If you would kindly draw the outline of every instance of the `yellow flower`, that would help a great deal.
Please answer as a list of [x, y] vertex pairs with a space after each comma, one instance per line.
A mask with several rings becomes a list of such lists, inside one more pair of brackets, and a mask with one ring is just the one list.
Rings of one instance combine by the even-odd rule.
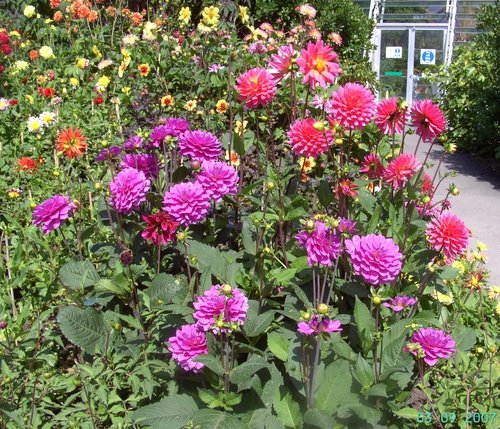
[[84, 69], [88, 66], [88, 60], [85, 58], [77, 58], [76, 63], [77, 67], [83, 70]]
[[[10, 37], [14, 37], [19, 38], [21, 37], [21, 34], [17, 31], [13, 30], [15, 31], [11, 31], [8, 33]], [[26, 42], [29, 44], [29, 41]]]
[[121, 51], [122, 56], [123, 54], [124, 59], [130, 58], [131, 56], [130, 52], [125, 48], [122, 48]]
[[19, 60], [14, 63], [14, 64], [17, 70], [23, 70], [27, 69], [29, 65], [26, 61]]
[[69, 81], [69, 82], [73, 87], [77, 87], [79, 84], [79, 83], [78, 79], [74, 78], [70, 78]]
[[495, 300], [500, 298], [500, 286], [498, 286], [494, 285], [489, 288], [487, 294], [490, 299], [494, 299]]
[[140, 70], [140, 75], [144, 77], [148, 76], [151, 70], [150, 66], [147, 64], [141, 64], [138, 66], [139, 72]]
[[55, 58], [55, 56], [51, 47], [47, 46], [42, 46], [39, 51], [40, 56], [46, 59], [50, 59]]
[[197, 28], [197, 29], [203, 33], [210, 33], [213, 29], [212, 27], [205, 25], [203, 22], [199, 22]]
[[161, 98], [160, 103], [162, 107], [166, 107], [173, 106], [174, 102], [174, 98], [170, 95], [167, 94]]
[[458, 269], [460, 274], [462, 274], [464, 273], [466, 268], [464, 262], [460, 260], [456, 260], [451, 264], [454, 268]]
[[216, 109], [217, 113], [224, 114], [227, 112], [228, 108], [228, 104], [226, 100], [222, 99], [221, 99], [217, 101], [216, 105]]
[[56, 113], [45, 111], [40, 114], [39, 118], [46, 126], [54, 124], [57, 122], [57, 117]]
[[121, 90], [124, 94], [128, 95], [130, 92], [131, 88], [127, 86], [123, 87]]
[[27, 95], [25, 96], [31, 105], [32, 103], [33, 105], [34, 100], [32, 96], [31, 95]]
[[243, 24], [249, 22], [248, 7], [243, 6], [239, 6], [239, 16]]
[[193, 111], [196, 109], [197, 105], [197, 101], [195, 100], [189, 100], [185, 103], [184, 108], [188, 111]]
[[188, 24], [191, 19], [191, 11], [189, 7], [182, 7], [179, 13], [179, 21], [180, 21], [185, 24]]
[[[239, 120], [237, 120], [234, 132], [237, 134], [241, 134], [242, 128], [242, 122]], [[248, 126], [248, 121], [245, 120], [243, 123], [243, 132], [247, 131], [246, 130], [247, 124]]]
[[35, 9], [35, 7], [31, 5], [28, 5], [24, 8], [23, 13], [25, 17], [30, 18], [34, 16], [36, 12]]
[[125, 70], [126, 70], [131, 61], [130, 56], [123, 61], [121, 63], [119, 67], [118, 74], [119, 78], [122, 78]]
[[434, 290], [433, 294], [434, 298], [438, 300], [441, 303], [445, 305], [449, 305], [453, 303], [454, 301], [452, 293], [446, 294], [445, 294], [438, 292], [440, 291]]
[[313, 157], [307, 157], [309, 158], [301, 157], [300, 157], [298, 161], [300, 168], [303, 173], [307, 173], [311, 171], [316, 165], [316, 163]]
[[214, 6], [208, 6], [210, 7], [205, 7], [202, 12], [203, 22], [207, 25], [216, 27], [219, 21], [219, 8]]
[[98, 83], [99, 86], [106, 87], [109, 85], [110, 81], [109, 77], [105, 76], [101, 76], [103, 77], [99, 78]]
[[14, 198], [18, 198], [20, 196], [20, 192], [18, 190], [14, 189], [13, 189], [9, 191], [8, 192], [8, 196], [13, 199]]
[[240, 159], [238, 154], [233, 150], [231, 152], [231, 156], [229, 156], [229, 152], [230, 151], [226, 150], [225, 155], [225, 159], [229, 161], [230, 159], [230, 164], [236, 167], [238, 167], [240, 164]]
[[488, 250], [486, 244], [480, 241], [477, 241], [476, 245], [478, 250], [482, 252], [482, 251], [486, 251]]
[[95, 56], [99, 59], [102, 57], [102, 53], [99, 50], [96, 45], [94, 45], [92, 51]]

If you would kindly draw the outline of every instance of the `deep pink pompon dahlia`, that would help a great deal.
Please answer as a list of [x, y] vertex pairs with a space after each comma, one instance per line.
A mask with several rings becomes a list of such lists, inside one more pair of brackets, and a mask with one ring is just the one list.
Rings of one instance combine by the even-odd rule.
[[391, 282], [398, 276], [401, 270], [402, 262], [402, 256], [398, 247], [391, 238], [387, 238], [381, 235], [370, 234], [363, 237], [359, 236], [355, 236], [346, 241], [346, 247], [351, 259], [351, 261], [355, 274], [362, 276], [365, 281], [372, 285], [379, 285]]
[[214, 161], [205, 161], [202, 165], [202, 170], [197, 177], [197, 181], [202, 187], [210, 198], [217, 202], [221, 201], [224, 195], [233, 195], [237, 193], [237, 187], [239, 179], [237, 170], [224, 162]]
[[150, 188], [150, 182], [146, 177], [144, 173], [133, 168], [126, 168], [115, 176], [110, 185], [111, 198], [110, 202], [112, 207], [119, 213], [126, 215], [139, 208], [140, 204], [146, 201], [146, 195]]
[[269, 104], [276, 95], [276, 84], [272, 75], [270, 72], [263, 68], [253, 68], [240, 76], [237, 80], [237, 84], [235, 88], [239, 92], [238, 99], [239, 101], [243, 101], [246, 108], [253, 109], [261, 106], [263, 107]]
[[432, 328], [422, 328], [413, 334], [410, 344], [402, 350], [407, 351], [420, 358], [419, 353], [423, 354], [423, 358], [426, 363], [431, 366], [435, 365], [439, 359], [446, 359], [452, 356], [456, 351], [455, 346], [455, 342], [450, 335], [447, 335], [444, 331]]
[[337, 91], [333, 93], [330, 103], [330, 109], [331, 113], [329, 119], [332, 124], [339, 124], [343, 127], [350, 130], [361, 129], [367, 125], [372, 119], [374, 114], [375, 104], [373, 93], [367, 88], [362, 85], [355, 83], [348, 83], [344, 86], [339, 87]]
[[409, 115], [407, 107], [400, 102], [397, 97], [391, 97], [378, 103], [376, 109], [375, 122], [381, 131], [385, 134], [390, 135], [400, 133], [402, 133], [404, 127], [409, 119]]
[[423, 100], [421, 101], [417, 101], [413, 106], [411, 110], [411, 115], [413, 122], [413, 124], [416, 128], [417, 135], [421, 136], [423, 141], [433, 141], [435, 138], [444, 133], [446, 126], [446, 120], [444, 114], [439, 107], [430, 100]]
[[453, 262], [457, 256], [462, 255], [467, 247], [470, 234], [469, 230], [464, 223], [459, 217], [448, 212], [445, 212], [432, 219], [427, 228], [426, 233], [428, 241], [432, 248], [437, 251], [441, 251], [446, 258], [447, 262]]
[[403, 188], [406, 184], [417, 172], [422, 166], [413, 154], [402, 154], [391, 161], [384, 171], [384, 180], [393, 186], [393, 188], [397, 190]]
[[185, 325], [178, 329], [177, 330], [175, 336], [168, 338], [168, 344], [169, 351], [172, 353], [172, 357], [185, 371], [199, 373], [205, 365], [192, 359], [202, 354], [208, 354], [208, 350], [205, 332], [197, 324], [193, 324], [189, 325]]
[[56, 229], [67, 219], [68, 219], [76, 209], [76, 205], [71, 201], [69, 196], [64, 196], [58, 194], [44, 201], [35, 208], [32, 213], [32, 223], [36, 226], [41, 228], [44, 234], [47, 234]]
[[316, 121], [312, 118], [301, 119], [303, 120], [298, 119], [292, 124], [288, 134], [289, 142], [295, 154], [306, 157], [315, 157], [327, 152], [329, 147], [333, 140], [330, 130], [320, 131], [314, 128]]
[[179, 138], [179, 151], [182, 156], [190, 157], [194, 160], [201, 161], [199, 162], [217, 160], [221, 154], [222, 150], [221, 144], [218, 138], [209, 132], [200, 130], [196, 130], [192, 131], [185, 131]]
[[163, 209], [171, 215], [174, 220], [184, 226], [186, 226], [204, 221], [210, 209], [210, 203], [208, 195], [201, 185], [196, 183], [180, 183], [171, 187], [169, 191], [165, 193], [163, 200]]
[[296, 238], [300, 246], [304, 247], [306, 249], [309, 265], [312, 266], [316, 264], [327, 266], [331, 266], [333, 262], [338, 257], [341, 245], [341, 238], [337, 233], [320, 221], [316, 221], [314, 230], [310, 231], [303, 231], [297, 234]]

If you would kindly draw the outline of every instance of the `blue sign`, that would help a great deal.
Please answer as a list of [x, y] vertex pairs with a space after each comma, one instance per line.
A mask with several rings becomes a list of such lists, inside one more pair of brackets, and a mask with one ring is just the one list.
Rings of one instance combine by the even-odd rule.
[[421, 49], [420, 62], [420, 64], [430, 65], [435, 64], [436, 56], [436, 50], [434, 49]]

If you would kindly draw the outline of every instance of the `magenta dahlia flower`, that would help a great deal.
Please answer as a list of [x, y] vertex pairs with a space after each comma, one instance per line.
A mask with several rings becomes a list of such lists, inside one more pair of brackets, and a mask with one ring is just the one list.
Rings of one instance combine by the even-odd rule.
[[316, 158], [317, 156], [327, 152], [329, 147], [333, 140], [330, 130], [320, 131], [313, 127], [316, 122], [313, 118], [307, 118], [302, 120], [298, 119], [292, 124], [288, 134], [289, 142], [294, 153], [306, 157], [312, 157]]
[[210, 203], [208, 195], [201, 185], [196, 183], [180, 183], [171, 187], [169, 191], [165, 193], [163, 200], [163, 209], [171, 215], [174, 220], [184, 226], [186, 226], [204, 221], [210, 209]]
[[193, 305], [196, 311], [193, 315], [194, 318], [204, 331], [212, 330], [216, 334], [221, 332], [228, 327], [221, 326], [217, 326], [218, 321], [225, 325], [228, 324], [234, 324], [243, 325], [248, 311], [248, 298], [238, 288], [232, 288], [228, 285], [213, 285], [210, 289], [204, 292]]
[[269, 70], [276, 82], [278, 82], [281, 80], [289, 73], [293, 63], [292, 61], [296, 53], [294, 48], [291, 44], [287, 44], [289, 45], [279, 46], [277, 54], [272, 54], [269, 64], [270, 70]]
[[402, 154], [391, 161], [384, 171], [384, 176], [385, 181], [393, 186], [393, 188], [397, 190], [403, 188], [406, 184], [416, 173], [422, 166], [413, 154]]
[[202, 165], [202, 170], [197, 177], [197, 181], [202, 187], [210, 198], [217, 202], [221, 201], [224, 195], [233, 195], [237, 193], [238, 183], [238, 173], [236, 169], [224, 162], [214, 161], [204, 161]]
[[377, 107], [376, 107], [375, 122], [381, 131], [385, 134], [390, 135], [398, 133], [402, 133], [403, 129], [409, 118], [408, 108], [400, 102], [397, 97], [392, 97], [378, 103]]
[[365, 156], [359, 171], [366, 174], [369, 179], [379, 179], [383, 176], [384, 172], [384, 168], [378, 156], [374, 153], [370, 153]]
[[133, 168], [144, 173], [147, 178], [157, 178], [159, 173], [159, 161], [157, 156], [153, 154], [126, 154], [122, 159], [121, 164], [120, 164], [122, 168]]
[[333, 93], [329, 105], [331, 113], [329, 119], [332, 124], [338, 123], [343, 127], [350, 130], [357, 129], [361, 129], [367, 125], [372, 119], [374, 114], [375, 104], [373, 93], [367, 88], [362, 85], [355, 83], [348, 83], [344, 86], [339, 87], [337, 91]]
[[432, 328], [421, 328], [414, 333], [411, 339], [411, 343], [404, 347], [403, 351], [408, 351], [418, 358], [422, 358], [428, 365], [433, 366], [436, 364], [439, 359], [446, 359], [452, 356], [456, 351], [455, 346], [455, 342], [450, 335], [447, 335], [444, 331]]
[[178, 137], [183, 133], [188, 130], [190, 125], [188, 120], [184, 118], [170, 117], [172, 118], [169, 118], [165, 119], [164, 125], [170, 128], [171, 132], [174, 136]]
[[391, 238], [387, 238], [381, 235], [370, 234], [363, 237], [359, 236], [355, 236], [346, 241], [346, 247], [351, 259], [351, 261], [355, 274], [362, 276], [365, 281], [372, 285], [379, 285], [393, 281], [400, 274], [402, 263], [402, 256], [398, 247]]
[[214, 161], [218, 159], [222, 151], [222, 147], [219, 139], [210, 132], [199, 130], [192, 131], [185, 131], [179, 138], [179, 150], [182, 156], [186, 156], [198, 161]]
[[339, 72], [338, 56], [330, 46], [324, 44], [323, 40], [318, 40], [316, 43], [308, 42], [306, 49], [302, 49], [300, 55], [297, 59], [297, 64], [300, 70], [304, 75], [303, 84], [309, 83], [310, 87], [313, 89], [319, 84], [322, 88], [326, 88], [327, 84], [334, 83], [335, 79]]
[[169, 351], [172, 353], [172, 357], [185, 371], [199, 373], [205, 365], [192, 359], [203, 354], [208, 354], [208, 350], [205, 332], [197, 324], [193, 324], [189, 325], [185, 325], [178, 329], [177, 330], [175, 336], [168, 338], [168, 344]]
[[154, 128], [150, 134], [151, 144], [152, 148], [157, 148], [161, 146], [164, 142], [167, 137], [175, 137], [176, 133], [175, 129], [167, 125], [163, 124]]
[[238, 99], [239, 101], [243, 101], [246, 107], [250, 109], [257, 108], [259, 105], [263, 107], [269, 104], [275, 96], [277, 91], [275, 82], [272, 74], [263, 68], [253, 68], [240, 76], [237, 80], [237, 84], [235, 88], [239, 92]]
[[297, 234], [296, 238], [300, 246], [304, 247], [306, 249], [309, 265], [313, 266], [316, 264], [331, 266], [333, 261], [338, 257], [341, 245], [341, 237], [333, 230], [320, 221], [316, 221], [314, 229], [310, 231], [305, 230]]
[[389, 300], [383, 303], [383, 307], [384, 306], [391, 309], [395, 312], [399, 312], [410, 306], [414, 305], [416, 303], [416, 299], [406, 296], [401, 296], [399, 295], [394, 298], [392, 298]]
[[167, 213], [163, 212], [159, 212], [152, 215], [143, 215], [142, 218], [146, 223], [147, 227], [141, 234], [141, 236], [144, 240], [152, 242], [156, 246], [164, 245], [175, 240], [176, 234], [176, 230], [179, 224]]
[[413, 106], [411, 110], [411, 115], [413, 122], [413, 124], [416, 128], [417, 135], [421, 136], [423, 141], [433, 141], [435, 138], [444, 133], [446, 126], [446, 120], [444, 115], [440, 108], [430, 100], [425, 100], [417, 101]]
[[150, 182], [146, 177], [144, 173], [133, 168], [125, 168], [115, 176], [110, 185], [111, 198], [110, 203], [113, 208], [119, 213], [126, 215], [139, 208], [140, 204], [146, 201], [146, 195], [150, 188]]
[[433, 250], [442, 252], [448, 262], [452, 262], [458, 256], [462, 255], [467, 247], [470, 234], [469, 230], [464, 223], [459, 217], [448, 212], [445, 212], [431, 220], [427, 227], [426, 234], [429, 243]]
[[123, 145], [123, 149], [127, 151], [132, 152], [136, 151], [141, 148], [145, 145], [144, 139], [140, 136], [139, 135], [135, 135], [127, 139]]
[[36, 226], [41, 228], [44, 234], [47, 234], [56, 229], [67, 219], [70, 217], [77, 207], [70, 199], [70, 197], [57, 194], [36, 206], [32, 213], [32, 223]]
[[299, 322], [297, 327], [297, 331], [305, 335], [316, 335], [327, 334], [333, 332], [338, 332], [342, 331], [341, 324], [339, 320], [334, 321], [325, 316], [321, 316], [315, 313], [307, 322], [305, 321]]

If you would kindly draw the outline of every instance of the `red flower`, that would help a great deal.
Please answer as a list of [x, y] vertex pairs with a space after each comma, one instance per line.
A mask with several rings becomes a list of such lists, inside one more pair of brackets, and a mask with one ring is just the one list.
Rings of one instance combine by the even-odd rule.
[[144, 240], [150, 241], [157, 246], [164, 245], [175, 240], [175, 234], [179, 223], [173, 220], [173, 218], [167, 213], [163, 212], [159, 212], [153, 215], [143, 215], [142, 218], [146, 222], [147, 226], [141, 235]]
[[54, 96], [55, 95], [55, 91], [53, 88], [47, 87], [48, 88], [39, 87], [38, 89], [38, 93], [43, 96], [47, 98], [50, 98]]
[[442, 134], [445, 130], [446, 124], [446, 120], [443, 113], [437, 105], [430, 100], [422, 100], [414, 104], [412, 108], [411, 115], [413, 120], [413, 124], [416, 128], [416, 133], [421, 137], [423, 141], [433, 141], [438, 136]]
[[328, 151], [328, 149], [333, 139], [331, 132], [329, 130], [321, 131], [313, 127], [316, 122], [313, 118], [307, 118], [302, 120], [298, 119], [292, 125], [288, 134], [289, 142], [292, 147], [293, 152], [299, 155], [307, 157], [316, 157]]
[[364, 160], [359, 171], [363, 173], [366, 173], [369, 179], [378, 179], [382, 177], [384, 173], [384, 169], [378, 156], [374, 153], [370, 153], [364, 157]]
[[8, 44], [1, 44], [0, 46], [0, 50], [3, 54], [8, 55], [12, 52], [12, 49], [10, 45]]
[[32, 173], [38, 169], [38, 166], [36, 161], [28, 157], [21, 157], [17, 162], [17, 167], [19, 171], [29, 171]]
[[342, 180], [337, 184], [336, 188], [336, 192], [337, 196], [345, 196], [349, 197], [354, 198], [358, 195], [357, 188], [358, 190], [358, 185], [354, 184], [350, 179], [344, 179], [346, 180]]
[[390, 184], [392, 184], [393, 188], [397, 190], [402, 188], [421, 167], [421, 163], [417, 160], [413, 154], [402, 154], [390, 162], [384, 172], [384, 179]]
[[98, 96], [96, 96], [93, 100], [93, 102], [95, 105], [99, 105], [103, 104], [104, 100], [102, 96], [100, 95]]
[[56, 141], [56, 149], [60, 152], [65, 154], [68, 158], [76, 158], [84, 153], [87, 149], [86, 138], [78, 127], [74, 129], [70, 127], [61, 131], [58, 135]]
[[7, 33], [5, 32], [0, 32], [0, 44], [10, 44], [10, 39]]
[[239, 92], [238, 101], [244, 101], [245, 107], [251, 109], [256, 108], [259, 106], [265, 106], [269, 104], [275, 96], [277, 91], [275, 82], [271, 74], [265, 68], [253, 68], [240, 76], [237, 80], [236, 90]]
[[408, 113], [406, 105], [399, 101], [396, 97], [393, 97], [382, 101], [377, 105], [375, 121], [381, 131], [385, 134], [391, 135], [397, 133], [401, 133], [405, 124], [408, 119]]
[[422, 185], [422, 193], [426, 195], [431, 196], [433, 193], [433, 189], [434, 191], [432, 179], [428, 174], [425, 174], [424, 177]]
[[9, 102], [9, 106], [14, 106], [18, 104], [18, 100], [16, 99], [10, 99]]
[[459, 217], [448, 212], [445, 212], [432, 220], [428, 226], [426, 233], [429, 243], [434, 250], [442, 252], [445, 255], [447, 262], [451, 262], [458, 256], [464, 252], [468, 244], [468, 239], [470, 235], [470, 231]]
[[355, 83], [347, 83], [344, 87], [340, 86], [332, 95], [331, 100], [331, 112], [329, 119], [332, 125], [338, 123], [343, 127], [351, 130], [356, 129], [361, 129], [371, 121], [373, 116], [375, 105], [373, 93], [367, 88], [362, 85]]
[[32, 61], [36, 61], [38, 58], [38, 51], [36, 50], [32, 50], [29, 52], [29, 56]]

